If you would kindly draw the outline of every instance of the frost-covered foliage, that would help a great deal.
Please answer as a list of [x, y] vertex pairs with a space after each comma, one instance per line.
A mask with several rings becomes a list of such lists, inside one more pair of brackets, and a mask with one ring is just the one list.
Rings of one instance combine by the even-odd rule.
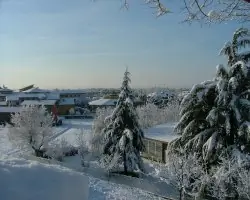
[[210, 183], [210, 195], [215, 198], [219, 200], [231, 199], [238, 200], [236, 199], [245, 200], [249, 200], [250, 198], [250, 157], [234, 149], [232, 156], [225, 155], [220, 158], [221, 162], [219, 166], [214, 169], [215, 173], [211, 176]]
[[138, 116], [133, 105], [133, 98], [131, 90], [129, 86], [130, 79], [129, 77], [129, 73], [126, 69], [117, 105], [110, 117], [108, 117], [108, 125], [103, 130], [103, 134], [105, 135], [104, 142], [104, 147], [101, 161], [104, 165], [107, 170], [110, 171], [123, 167], [125, 175], [129, 172], [133, 172], [138, 170], [142, 171], [144, 170], [143, 163], [141, 158], [140, 153], [144, 148], [143, 142], [142, 140], [144, 136], [143, 132], [139, 125], [138, 120]]
[[20, 111], [21, 112], [16, 113], [11, 116], [11, 122], [13, 125], [9, 132], [10, 139], [17, 145], [24, 147], [31, 147], [34, 151], [37, 157], [38, 156], [43, 156], [42, 146], [46, 143], [48, 138], [52, 133], [52, 116], [49, 114], [44, 106], [29, 106], [25, 107], [22, 107]]
[[181, 104], [181, 113], [182, 118], [175, 128], [176, 132], [182, 135], [182, 136], [171, 143], [169, 147], [173, 149], [177, 145], [181, 145], [188, 151], [198, 152], [200, 156], [207, 164], [211, 164], [216, 161], [219, 154], [225, 149], [233, 145], [237, 146], [239, 150], [248, 153], [250, 152], [250, 100], [250, 69], [244, 61], [238, 61], [227, 69], [220, 65], [217, 68], [216, 78], [212, 81], [207, 81], [194, 86], [188, 95], [183, 100]]
[[92, 153], [96, 153], [98, 155], [102, 152], [103, 146], [103, 141], [104, 135], [102, 131], [105, 127], [107, 124], [108, 119], [107, 117], [111, 115], [113, 111], [113, 108], [108, 107], [106, 108], [97, 108], [96, 113], [96, 115], [93, 122], [92, 132], [91, 145], [91, 149]]
[[180, 149], [178, 153], [169, 154], [166, 161], [166, 165], [159, 164], [161, 165], [155, 165], [155, 176], [161, 179], [160, 180], [168, 183], [178, 190], [179, 194], [179, 200], [183, 200], [188, 198], [195, 199], [202, 196], [204, 193], [205, 184], [206, 186], [209, 181], [209, 177], [202, 166], [202, 163], [200, 163], [198, 157], [194, 154], [187, 154], [184, 150]]
[[241, 53], [238, 51], [242, 48], [245, 48], [246, 46], [250, 46], [250, 33], [248, 29], [244, 28], [239, 28], [234, 32], [232, 42], [228, 42], [225, 44], [220, 52], [220, 55], [226, 55], [228, 59], [228, 65], [231, 66], [237, 62], [237, 61], [241, 61], [248, 62], [250, 59], [250, 51]]
[[58, 141], [55, 141], [57, 142], [51, 144], [46, 147], [46, 156], [47, 156], [52, 159], [59, 160], [57, 161], [62, 161], [65, 155], [66, 154], [70, 152], [75, 148], [70, 145], [65, 138], [63, 138]]
[[158, 108], [156, 105], [148, 103], [145, 106], [137, 107], [137, 111], [139, 118], [139, 123], [142, 128], [149, 128], [156, 125], [162, 124], [168, 122], [175, 122], [179, 120], [179, 111], [180, 106], [178, 102], [173, 102], [166, 107], [164, 108]]
[[80, 134], [79, 135], [77, 139], [78, 147], [78, 154], [80, 157], [81, 161], [81, 165], [83, 166], [87, 166], [88, 164], [89, 159], [93, 150], [92, 151], [92, 146], [91, 142], [92, 136], [89, 132], [90, 131], [86, 130], [82, 129]]

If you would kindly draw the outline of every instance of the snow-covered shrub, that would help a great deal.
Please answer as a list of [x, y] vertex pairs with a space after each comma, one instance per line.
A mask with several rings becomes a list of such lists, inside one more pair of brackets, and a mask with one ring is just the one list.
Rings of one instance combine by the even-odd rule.
[[136, 171], [144, 171], [143, 162], [141, 158], [140, 153], [144, 149], [144, 145], [142, 140], [144, 136], [143, 132], [139, 125], [138, 120], [138, 116], [135, 109], [133, 105], [133, 98], [131, 90], [129, 86], [130, 79], [129, 77], [129, 73], [126, 69], [117, 105], [112, 114], [108, 119], [108, 125], [103, 129], [104, 139], [104, 148], [102, 154], [101, 162], [108, 171], [112, 171], [121, 167], [123, 167], [124, 174], [134, 173]]
[[107, 119], [105, 122], [105, 120], [113, 111], [113, 109], [108, 107], [109, 108], [97, 108], [96, 113], [96, 115], [93, 122], [92, 132], [91, 143], [91, 149], [92, 153], [94, 153], [98, 155], [100, 154], [103, 148], [103, 140], [104, 136], [102, 132], [102, 131], [105, 127], [107, 123]]
[[209, 182], [209, 175], [207, 174], [198, 158], [195, 154], [189, 154], [182, 149], [180, 147], [178, 153], [173, 153], [168, 155], [166, 162], [166, 164], [154, 164], [155, 172], [152, 174], [161, 180], [173, 186], [179, 193], [179, 200], [183, 200], [187, 198], [192, 199], [202, 198], [204, 194], [204, 190], [206, 186]]
[[63, 158], [66, 156], [73, 156], [77, 153], [77, 149], [71, 145], [69, 143], [65, 138], [63, 138], [58, 141], [56, 141], [50, 144], [46, 145], [46, 150], [45, 155], [49, 158], [54, 159], [59, 161], [63, 161]]
[[69, 115], [75, 115], [75, 109], [74, 108], [70, 108], [69, 111]]
[[211, 179], [211, 186], [210, 188], [211, 196], [219, 200], [232, 199], [236, 200], [238, 199], [245, 200], [249, 200], [250, 198], [250, 157], [246, 155], [241, 153], [237, 150], [233, 149], [233, 156], [225, 155], [220, 157], [220, 165], [214, 169], [214, 173]]
[[44, 106], [25, 106], [27, 107], [22, 107], [20, 111], [16, 113], [11, 116], [11, 123], [13, 124], [13, 128], [9, 128], [9, 136], [12, 142], [17, 145], [23, 147], [27, 147], [33, 149], [36, 156], [43, 156], [44, 154], [44, 150], [42, 149], [43, 145], [47, 142], [48, 137], [52, 134], [52, 116], [49, 114]]
[[162, 121], [160, 118], [161, 116], [159, 112], [160, 110], [156, 105], [148, 103], [148, 104], [144, 105], [146, 106], [137, 107], [137, 110], [136, 108], [139, 118], [139, 123], [142, 128], [148, 128], [156, 125]]
[[78, 148], [78, 154], [80, 157], [81, 161], [81, 165], [83, 166], [87, 166], [88, 161], [91, 156], [92, 152], [91, 137], [92, 137], [91, 133], [87, 130], [83, 130], [82, 128], [80, 135], [79, 133], [77, 140]]
[[166, 107], [162, 108], [160, 108], [153, 104], [149, 103], [136, 109], [139, 117], [139, 123], [141, 127], [145, 129], [157, 125], [169, 122], [177, 122], [179, 119], [180, 106], [178, 102], [170, 102]]

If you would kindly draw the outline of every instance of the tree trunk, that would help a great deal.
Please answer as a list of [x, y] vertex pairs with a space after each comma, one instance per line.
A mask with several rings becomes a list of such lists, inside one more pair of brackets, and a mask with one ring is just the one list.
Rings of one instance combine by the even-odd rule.
[[126, 176], [128, 173], [126, 159], [126, 154], [124, 150], [123, 154], [123, 158], [124, 172]]

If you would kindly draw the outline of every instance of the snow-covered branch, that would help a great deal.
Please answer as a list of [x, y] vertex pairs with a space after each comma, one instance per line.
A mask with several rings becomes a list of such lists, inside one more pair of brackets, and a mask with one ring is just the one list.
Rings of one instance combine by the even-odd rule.
[[42, 148], [44, 144], [46, 144], [48, 138], [52, 133], [52, 116], [49, 114], [44, 106], [29, 106], [25, 107], [22, 107], [20, 112], [16, 113], [11, 117], [11, 121], [13, 125], [9, 132], [10, 139], [16, 144], [23, 147], [29, 147], [33, 149], [37, 157], [38, 156], [43, 156]]

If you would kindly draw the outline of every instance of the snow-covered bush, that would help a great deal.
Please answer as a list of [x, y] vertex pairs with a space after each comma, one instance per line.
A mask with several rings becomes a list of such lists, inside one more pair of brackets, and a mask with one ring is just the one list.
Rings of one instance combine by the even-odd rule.
[[220, 165], [214, 169], [214, 173], [210, 181], [211, 183], [210, 190], [211, 196], [219, 200], [232, 199], [236, 200], [238, 199], [245, 200], [249, 200], [250, 198], [250, 157], [246, 155], [241, 153], [237, 150], [233, 149], [233, 156], [225, 155], [220, 157]]
[[131, 90], [129, 86], [130, 79], [129, 77], [129, 73], [126, 69], [117, 105], [115, 109], [110, 117], [108, 117], [108, 125], [103, 129], [104, 139], [104, 148], [102, 154], [101, 162], [108, 171], [112, 171], [121, 167], [123, 167], [123, 172], [127, 175], [134, 172], [139, 170], [144, 172], [143, 162], [141, 158], [140, 153], [144, 149], [144, 145], [142, 140], [144, 136], [143, 132], [139, 125], [138, 120], [138, 116], [135, 109], [133, 105], [133, 98]]
[[156, 125], [162, 124], [168, 122], [177, 122], [179, 119], [180, 106], [178, 102], [171, 102], [173, 103], [169, 103], [166, 107], [162, 108], [160, 108], [153, 104], [149, 103], [136, 109], [139, 117], [139, 123], [142, 128], [149, 128]]
[[104, 136], [102, 132], [102, 131], [105, 127], [107, 123], [108, 122], [104, 120], [113, 112], [113, 109], [108, 107], [109, 108], [97, 108], [96, 113], [96, 115], [93, 122], [92, 132], [91, 143], [91, 149], [92, 153], [94, 153], [98, 155], [100, 154], [103, 148], [103, 140]]
[[25, 106], [27, 107], [22, 107], [20, 111], [16, 113], [11, 116], [11, 123], [13, 124], [13, 128], [9, 128], [9, 135], [12, 142], [17, 145], [23, 147], [27, 147], [33, 149], [36, 156], [43, 156], [44, 154], [44, 150], [42, 149], [43, 145], [47, 142], [48, 137], [52, 134], [52, 116], [49, 114], [44, 106]]
[[80, 157], [81, 161], [81, 165], [83, 166], [87, 166], [88, 164], [89, 159], [92, 155], [92, 146], [91, 141], [92, 137], [91, 133], [87, 130], [85, 130], [81, 129], [81, 133], [79, 134], [77, 139], [78, 149], [78, 154]]
[[74, 108], [70, 108], [69, 111], [69, 115], [75, 115], [75, 109]]
[[161, 164], [154, 164], [155, 172], [152, 174], [161, 180], [173, 186], [179, 193], [179, 200], [183, 200], [188, 198], [193, 199], [201, 198], [204, 194], [204, 190], [206, 186], [209, 182], [209, 175], [207, 174], [198, 158], [195, 154], [189, 154], [180, 148], [178, 153], [168, 154], [167, 160], [165, 165]]
[[162, 121], [161, 118], [161, 116], [159, 112], [160, 110], [156, 105], [148, 103], [148, 104], [144, 105], [146, 106], [137, 107], [137, 110], [136, 108], [139, 118], [139, 123], [142, 128], [148, 128], [156, 125]]

